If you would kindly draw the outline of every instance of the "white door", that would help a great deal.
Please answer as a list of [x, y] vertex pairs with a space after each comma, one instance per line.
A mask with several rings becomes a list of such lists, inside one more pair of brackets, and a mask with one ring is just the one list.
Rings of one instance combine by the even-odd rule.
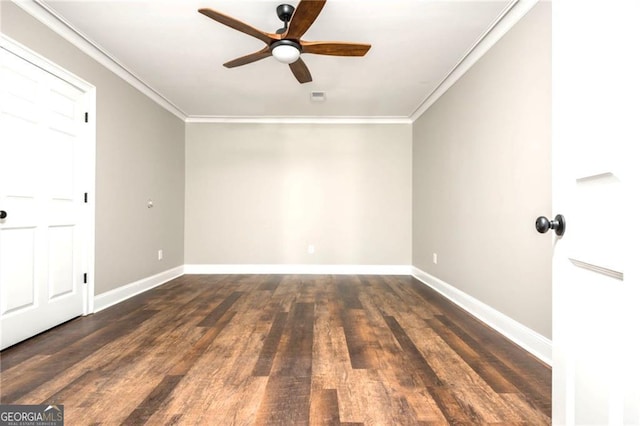
[[638, 278], [640, 255], [638, 248], [639, 195], [640, 137], [640, 3], [635, 0], [622, 2], [610, 1], [560, 0], [552, 5], [553, 133], [553, 213], [564, 215], [567, 223], [566, 234], [560, 238], [553, 236], [554, 252], [553, 269], [553, 424], [584, 425], [640, 425], [640, 285]]
[[83, 225], [84, 194], [82, 186], [83, 170], [82, 160], [86, 158], [82, 127], [84, 123], [83, 92], [73, 86], [0, 47], [0, 211], [0, 248], [0, 298], [1, 348], [5, 348], [70, 319], [83, 314], [85, 299], [83, 285], [86, 263], [84, 247], [87, 229]]

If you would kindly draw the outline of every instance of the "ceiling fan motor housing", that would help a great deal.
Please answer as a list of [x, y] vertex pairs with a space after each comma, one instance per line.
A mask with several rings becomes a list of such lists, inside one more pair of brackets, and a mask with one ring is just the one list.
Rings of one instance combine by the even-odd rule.
[[301, 45], [295, 41], [293, 40], [287, 39], [283, 39], [273, 42], [270, 46], [270, 48], [273, 52], [273, 49], [279, 46], [290, 46], [295, 48], [299, 51], [303, 50], [302, 49]]

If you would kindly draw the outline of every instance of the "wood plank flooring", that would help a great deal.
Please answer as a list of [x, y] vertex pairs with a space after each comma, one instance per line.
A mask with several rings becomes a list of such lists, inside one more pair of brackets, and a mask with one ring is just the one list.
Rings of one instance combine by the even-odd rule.
[[0, 402], [24, 404], [63, 403], [66, 424], [148, 425], [342, 425], [551, 424], [551, 369], [410, 276], [186, 275], [92, 316], [78, 318], [0, 353]]

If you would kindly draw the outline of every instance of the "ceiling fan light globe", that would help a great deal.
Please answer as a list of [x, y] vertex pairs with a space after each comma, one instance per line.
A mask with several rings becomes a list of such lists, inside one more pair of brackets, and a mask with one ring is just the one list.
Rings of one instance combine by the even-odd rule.
[[271, 52], [274, 57], [281, 63], [290, 64], [295, 62], [299, 59], [300, 55], [300, 50], [296, 47], [292, 45], [286, 44], [282, 44], [274, 47]]

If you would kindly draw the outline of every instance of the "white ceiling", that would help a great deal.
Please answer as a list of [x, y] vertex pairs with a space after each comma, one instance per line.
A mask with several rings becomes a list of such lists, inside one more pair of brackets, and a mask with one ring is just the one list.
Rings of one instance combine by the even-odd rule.
[[[302, 39], [309, 41], [345, 41], [372, 44], [366, 57], [338, 57], [304, 54], [303, 58], [313, 77], [312, 83], [299, 84], [286, 66], [270, 58], [229, 70], [221, 64], [265, 47], [261, 41], [220, 24], [198, 13], [198, 8], [209, 7], [266, 32], [273, 32], [282, 25], [275, 12], [276, 6], [286, 1], [226, 0], [159, 0], [73, 1], [41, 0], [42, 4], [189, 117], [235, 118], [282, 117], [406, 118], [411, 116], [444, 79], [512, 4], [512, 0], [491, 1], [363, 0], [329, 0], [315, 22]], [[326, 103], [310, 102], [310, 94], [313, 90], [326, 92]]]

